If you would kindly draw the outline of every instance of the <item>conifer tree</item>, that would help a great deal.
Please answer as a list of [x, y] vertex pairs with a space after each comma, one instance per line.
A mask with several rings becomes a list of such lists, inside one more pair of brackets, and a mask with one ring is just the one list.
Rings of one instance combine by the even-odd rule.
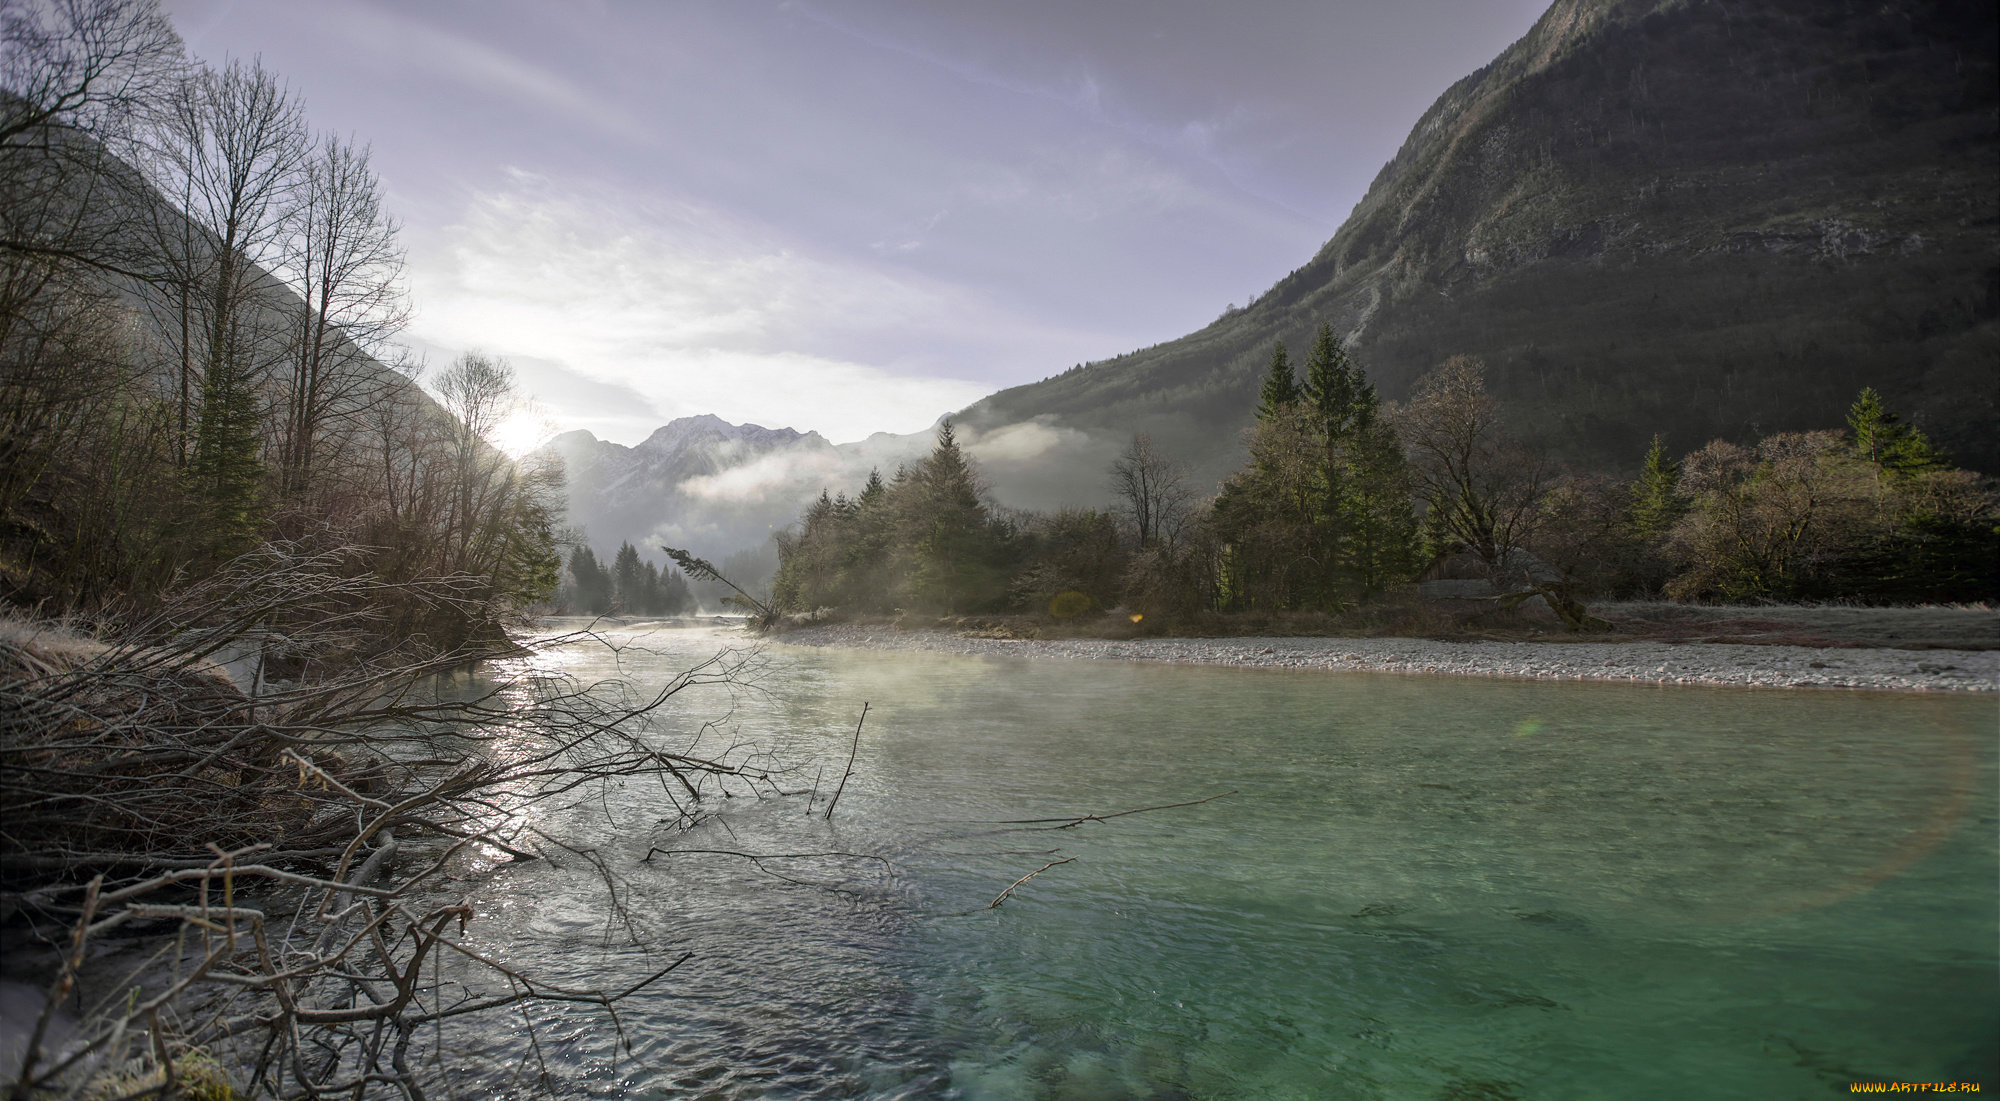
[[613, 608], [614, 594], [612, 577], [604, 571], [591, 548], [581, 544], [572, 552], [568, 566], [577, 597], [575, 611], [580, 614], [600, 615], [609, 614]]
[[1665, 533], [1686, 511], [1687, 503], [1679, 491], [1680, 463], [1667, 455], [1660, 436], [1656, 434], [1646, 456], [1640, 477], [1633, 486], [1629, 514], [1634, 532], [1644, 539], [1651, 540]]
[[1260, 392], [1260, 402], [1257, 412], [1258, 421], [1269, 420], [1297, 403], [1301, 395], [1289, 361], [1288, 353], [1282, 341], [1275, 342], [1266, 378]]
[[1350, 592], [1363, 597], [1375, 595], [1413, 576], [1418, 565], [1418, 529], [1402, 442], [1392, 426], [1379, 417], [1380, 398], [1357, 364], [1350, 373], [1353, 398], [1341, 447], [1341, 492], [1332, 509], [1341, 535], [1336, 557], [1342, 580]]
[[1302, 396], [1312, 404], [1322, 425], [1322, 431], [1332, 440], [1341, 440], [1353, 425], [1360, 396], [1356, 369], [1347, 356], [1330, 324], [1321, 324], [1308, 357]]
[[1854, 435], [1855, 451], [1863, 458], [1897, 474], [1908, 476], [1931, 470], [1946, 469], [1949, 465], [1924, 434], [1913, 426], [1902, 423], [1899, 415], [1888, 410], [1872, 386], [1862, 390], [1848, 412], [1847, 421]]
[[212, 365], [204, 381], [196, 430], [191, 479], [194, 496], [205, 505], [208, 549], [219, 557], [229, 557], [247, 548], [256, 538], [262, 521], [258, 507], [262, 479], [261, 438], [254, 383], [245, 375], [236, 356], [225, 356]]
[[616, 610], [624, 614], [644, 613], [648, 611], [643, 582], [644, 573], [635, 547], [626, 541], [620, 547], [614, 558], [611, 574], [613, 593], [613, 604]]
[[910, 578], [913, 596], [950, 614], [979, 602], [993, 579], [989, 575], [988, 519], [978, 477], [956, 442], [954, 426], [947, 419], [939, 428], [936, 447], [909, 476], [910, 497], [905, 506], [912, 567]]
[[[659, 572], [658, 580], [659, 601], [658, 614], [669, 615], [680, 615], [694, 610], [694, 599], [685, 576], [676, 569], [669, 567]], [[652, 563], [647, 563], [650, 571]]]
[[667, 613], [659, 571], [652, 561], [644, 561], [642, 565], [641, 575], [639, 585], [641, 591], [640, 610], [649, 615], [658, 615]]

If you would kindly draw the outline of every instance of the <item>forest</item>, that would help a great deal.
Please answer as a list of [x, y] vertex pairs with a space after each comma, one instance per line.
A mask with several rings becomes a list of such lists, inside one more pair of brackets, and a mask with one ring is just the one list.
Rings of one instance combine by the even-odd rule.
[[559, 614], [665, 616], [695, 612], [698, 601], [685, 576], [671, 567], [663, 571], [650, 560], [641, 558], [637, 548], [628, 542], [622, 544], [607, 569], [587, 543], [579, 541], [569, 555], [563, 581], [550, 607]]
[[[413, 1040], [484, 1009], [579, 998], [607, 1008], [623, 994], [549, 986], [453, 939], [473, 913], [435, 885], [476, 853], [533, 861], [536, 840], [506, 826], [540, 804], [636, 777], [673, 777], [689, 798], [742, 771], [741, 762], [669, 754], [643, 736], [652, 715], [685, 688], [738, 676], [727, 655], [629, 693], [522, 666], [473, 689], [483, 659], [532, 657], [539, 643], [519, 630], [558, 588], [562, 471], [517, 463], [487, 441], [520, 400], [505, 360], [467, 352], [429, 378], [393, 343], [410, 316], [401, 245], [365, 144], [309, 126], [301, 99], [258, 61], [195, 62], [154, 0], [53, 0], [0, 5], [0, 683], [0, 929], [8, 939], [5, 1076], [11, 1097], [419, 1096], [449, 1072], [409, 1054]], [[446, 955], [473, 970], [447, 988], [417, 977]], [[146, 946], [136, 967], [98, 966], [107, 943]]]
[[[212, 67], [189, 60], [167, 19], [149, 4], [96, 3], [11, 12], [0, 118], [0, 596], [13, 605], [107, 622], [134, 619], [261, 545], [287, 545], [295, 555], [331, 555], [341, 576], [372, 578], [371, 625], [356, 647], [451, 647], [504, 641], [503, 623], [556, 586], [561, 470], [523, 468], [485, 442], [517, 402], [512, 372], [502, 359], [467, 353], [419, 386], [423, 368], [394, 343], [410, 316], [401, 245], [364, 143], [311, 127], [300, 98], [255, 59]], [[414, 595], [443, 586], [449, 599]]]
[[1868, 388], [1856, 395], [1843, 428], [1769, 434], [1751, 447], [1718, 440], [1682, 456], [1670, 455], [1655, 435], [1635, 477], [1617, 478], [1556, 461], [1546, 448], [1512, 434], [1477, 357], [1455, 356], [1420, 378], [1407, 402], [1385, 404], [1329, 324], [1321, 326], [1299, 373], [1282, 341], [1273, 347], [1243, 465], [1209, 497], [1190, 484], [1186, 469], [1137, 434], [1105, 476], [1118, 505], [1029, 514], [994, 503], [947, 421], [928, 456], [850, 494], [822, 495], [778, 542], [782, 562], [771, 589], [773, 608], [796, 615], [1029, 613], [1063, 619], [1122, 614], [1146, 633], [1216, 629], [1231, 614], [1313, 613], [1338, 617], [1412, 595], [1427, 580], [1483, 581], [1494, 611], [1536, 599], [1573, 631], [1593, 628], [1585, 601], [1607, 599], [1743, 602], [1843, 601], [1868, 604], [1985, 601], [2000, 594], [2000, 510], [1992, 479], [1960, 468]]

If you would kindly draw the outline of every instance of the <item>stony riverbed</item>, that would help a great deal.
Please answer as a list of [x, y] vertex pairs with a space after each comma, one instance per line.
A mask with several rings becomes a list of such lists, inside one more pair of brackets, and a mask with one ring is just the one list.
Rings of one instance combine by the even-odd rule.
[[1956, 692], [1994, 692], [2000, 684], [2000, 651], [1871, 649], [1705, 643], [1633, 642], [1451, 642], [1405, 638], [1340, 638], [1334, 637], [1015, 640], [967, 637], [946, 631], [838, 625], [803, 628], [776, 637], [781, 644], [872, 650], [901, 650], [980, 655], [1207, 664], [1306, 669], [1785, 688], [1830, 688]]

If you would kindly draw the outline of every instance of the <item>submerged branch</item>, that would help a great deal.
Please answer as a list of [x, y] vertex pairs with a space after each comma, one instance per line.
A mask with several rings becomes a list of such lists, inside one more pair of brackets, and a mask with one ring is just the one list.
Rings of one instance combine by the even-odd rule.
[[996, 908], [1006, 901], [1016, 889], [1031, 879], [1053, 867], [1072, 862], [1079, 858], [1073, 857], [1053, 861], [1023, 876], [1010, 885], [998, 895], [984, 908], [989, 910]]
[[870, 705], [866, 701], [857, 724], [846, 767], [836, 791], [829, 803], [824, 816], [830, 820], [852, 770], [854, 761], [858, 750], [858, 744], [863, 724]]
[[[1229, 791], [1192, 801], [1139, 808], [1107, 814], [1089, 814], [1068, 818], [1050, 818], [1019, 820], [1000, 820], [986, 824], [1007, 825], [1020, 825], [1052, 830], [1072, 828], [1086, 822], [1101, 822], [1124, 816], [1154, 811], [1199, 805], [1238, 793], [1237, 788]], [[1052, 826], [1043, 823], [1060, 823]]]

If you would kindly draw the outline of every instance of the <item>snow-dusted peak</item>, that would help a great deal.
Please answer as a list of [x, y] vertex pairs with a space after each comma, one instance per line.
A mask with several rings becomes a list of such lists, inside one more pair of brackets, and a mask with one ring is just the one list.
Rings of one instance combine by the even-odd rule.
[[759, 451], [803, 441], [821, 441], [815, 432], [801, 433], [789, 427], [773, 429], [754, 424], [732, 424], [712, 413], [676, 419], [656, 430], [634, 450], [667, 454], [677, 453], [693, 445], [728, 442], [741, 442]]

